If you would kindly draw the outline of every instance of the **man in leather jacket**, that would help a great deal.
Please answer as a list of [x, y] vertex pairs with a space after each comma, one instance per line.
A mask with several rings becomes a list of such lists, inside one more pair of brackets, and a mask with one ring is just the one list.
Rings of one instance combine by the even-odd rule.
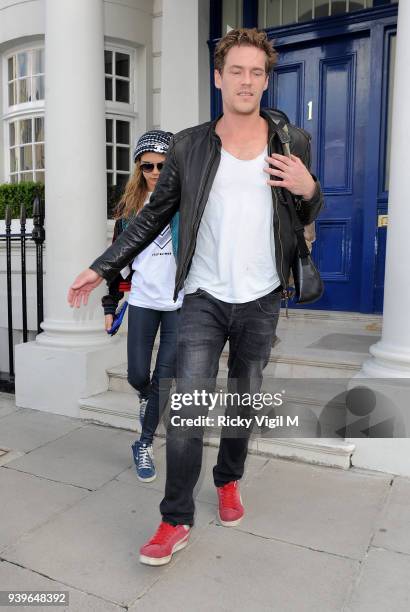
[[[296, 241], [290, 215], [282, 189], [290, 191], [302, 225], [307, 225], [314, 221], [324, 203], [319, 183], [310, 172], [310, 135], [291, 124], [283, 113], [259, 108], [263, 91], [267, 89], [269, 73], [276, 60], [276, 54], [263, 31], [240, 29], [229, 32], [218, 44], [215, 55], [215, 85], [222, 91], [223, 114], [214, 121], [184, 130], [174, 136], [159, 180], [150, 201], [122, 234], [71, 286], [68, 299], [72, 307], [87, 303], [89, 293], [104, 279], [110, 280], [157, 236], [178, 210], [180, 214], [178, 257], [174, 297], [185, 286], [185, 297], [180, 314], [177, 359], [177, 396], [215, 384], [219, 361], [225, 343], [229, 339], [228, 388], [255, 393], [260, 390], [262, 372], [268, 361], [278, 319], [282, 292], [287, 289], [291, 262], [295, 254]], [[170, 423], [167, 430], [167, 478], [165, 494], [160, 507], [163, 519], [155, 535], [140, 550], [140, 562], [152, 565], [162, 565], [187, 544], [194, 517], [193, 491], [201, 469], [203, 442], [203, 427], [193, 428], [188, 435], [182, 435], [181, 428]], [[219, 501], [218, 518], [223, 526], [238, 525], [244, 514], [238, 483], [243, 474], [250, 431], [243, 427], [235, 434], [223, 427], [217, 464], [212, 471]], [[206, 401], [199, 406], [188, 402], [177, 411], [179, 421], [208, 413]], [[291, 156], [283, 156], [283, 123], [287, 123]]]

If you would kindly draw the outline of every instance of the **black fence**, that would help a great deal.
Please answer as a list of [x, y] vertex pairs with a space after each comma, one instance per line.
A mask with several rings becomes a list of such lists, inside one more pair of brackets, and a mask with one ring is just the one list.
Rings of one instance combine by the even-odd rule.
[[45, 239], [44, 218], [44, 203], [37, 196], [33, 203], [33, 228], [30, 234], [26, 232], [26, 210], [23, 204], [21, 208], [20, 215], [20, 231], [12, 234], [12, 216], [11, 207], [7, 206], [5, 212], [5, 233], [0, 233], [0, 243], [6, 242], [6, 274], [8, 348], [9, 372], [0, 372], [0, 390], [8, 392], [14, 392], [14, 383], [15, 379], [14, 364], [13, 319], [13, 297], [12, 258], [12, 242], [18, 242], [20, 247], [21, 281], [22, 309], [22, 336], [23, 342], [28, 342], [27, 307], [27, 284], [26, 261], [26, 251], [27, 241], [34, 241], [36, 249], [36, 297], [37, 319], [37, 334], [42, 332], [40, 325], [43, 319], [43, 244]]

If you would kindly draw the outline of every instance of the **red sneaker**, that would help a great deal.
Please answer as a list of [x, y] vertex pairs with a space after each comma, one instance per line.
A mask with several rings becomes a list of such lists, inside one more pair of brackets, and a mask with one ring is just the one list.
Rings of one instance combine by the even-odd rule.
[[229, 527], [238, 525], [241, 521], [244, 514], [244, 510], [239, 490], [239, 481], [232, 481], [221, 487], [217, 487], [217, 491], [219, 500], [219, 518], [221, 525]]
[[174, 526], [168, 523], [162, 521], [154, 536], [145, 544], [140, 548], [140, 562], [144, 564], [157, 566], [166, 564], [171, 560], [173, 553], [184, 548], [188, 543], [190, 529], [190, 525], [180, 525]]

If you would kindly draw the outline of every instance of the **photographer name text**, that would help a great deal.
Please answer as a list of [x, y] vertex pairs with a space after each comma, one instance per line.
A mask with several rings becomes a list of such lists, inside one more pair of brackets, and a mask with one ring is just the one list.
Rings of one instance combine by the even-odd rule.
[[241, 417], [239, 416], [231, 417], [224, 415], [218, 415], [217, 417], [203, 416], [199, 416], [191, 418], [185, 418], [178, 415], [172, 415], [171, 420], [172, 426], [181, 427], [238, 427], [250, 429], [255, 424], [259, 427], [274, 429], [274, 428], [287, 426], [290, 427], [299, 425], [297, 416], [292, 417], [288, 415], [285, 420], [283, 415], [272, 418], [265, 415], [256, 415], [252, 417]]

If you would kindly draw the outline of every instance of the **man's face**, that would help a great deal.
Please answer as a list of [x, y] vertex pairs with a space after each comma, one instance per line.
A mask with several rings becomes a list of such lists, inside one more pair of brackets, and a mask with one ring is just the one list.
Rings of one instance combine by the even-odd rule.
[[265, 71], [265, 63], [266, 55], [264, 51], [255, 47], [243, 45], [244, 46], [235, 46], [230, 49], [225, 57], [225, 63], [221, 74], [216, 69], [214, 73], [215, 79], [215, 86], [221, 90], [223, 102], [224, 112], [228, 110], [233, 113], [243, 115], [252, 114], [259, 110], [260, 102], [263, 92], [268, 86], [268, 77]]

